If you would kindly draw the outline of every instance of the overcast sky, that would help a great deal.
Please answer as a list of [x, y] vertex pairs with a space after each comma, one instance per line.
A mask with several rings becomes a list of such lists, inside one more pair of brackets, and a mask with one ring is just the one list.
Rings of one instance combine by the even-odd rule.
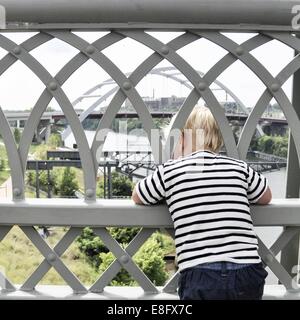
[[[17, 62], [0, 77], [0, 106], [4, 109], [13, 110], [32, 108], [45, 87], [43, 83], [21, 62]], [[242, 101], [248, 107], [253, 107], [265, 88], [259, 79], [245, 66], [241, 62], [236, 62], [227, 69], [218, 79], [231, 89]], [[149, 49], [131, 39], [125, 39], [103, 51], [123, 72], [131, 72], [153, 52]], [[184, 59], [199, 71], [207, 72], [217, 61], [225, 55], [226, 51], [214, 44], [204, 39], [200, 39], [178, 51]], [[30, 52], [53, 76], [79, 51], [61, 41], [54, 39]], [[91, 87], [109, 78], [107, 74], [95, 63], [90, 60], [75, 72], [63, 86], [68, 98], [72, 101]], [[252, 53], [274, 76], [293, 58], [293, 51], [284, 45], [274, 40], [253, 51]], [[179, 96], [187, 96], [189, 90], [169, 79], [165, 79], [155, 76], [147, 76], [137, 88], [141, 96], [152, 96], [154, 90], [155, 97], [162, 97], [174, 95]], [[6, 33], [3, 34], [19, 44], [35, 33]], [[105, 34], [105, 32], [75, 33], [91, 43]], [[157, 33], [150, 33], [163, 42], [168, 42], [180, 33]], [[255, 34], [225, 34], [239, 44]], [[291, 91], [291, 81], [289, 80], [283, 88], [290, 97]], [[95, 100], [93, 99], [86, 100], [77, 106], [85, 108]], [[215, 92], [218, 99], [224, 102], [225, 98], [224, 92]], [[60, 108], [54, 99], [50, 103], [51, 107]], [[163, 61], [157, 67], [170, 65], [167, 61]], [[7, 52], [0, 49], [0, 60]], [[98, 92], [100, 94], [105, 93], [106, 89]]]

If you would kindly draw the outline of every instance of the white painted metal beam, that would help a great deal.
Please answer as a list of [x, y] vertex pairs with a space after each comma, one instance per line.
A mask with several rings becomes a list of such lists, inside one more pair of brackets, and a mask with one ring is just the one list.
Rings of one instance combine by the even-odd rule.
[[[91, 226], [96, 227], [119, 226], [139, 226], [152, 228], [158, 227], [169, 228], [174, 226], [167, 208], [165, 205], [148, 206], [135, 205], [131, 200], [98, 200], [94, 202], [86, 201], [82, 199], [29, 199], [17, 201], [0, 200], [0, 225], [15, 225], [25, 226], [40, 225], [63, 226]], [[300, 226], [300, 199], [274, 199], [271, 204], [263, 206], [261, 205], [252, 205], [251, 209], [254, 225], [259, 226]]]
[[87, 1], [81, 0], [64, 1], [58, 0], [47, 1], [33, 0], [1, 0], [0, 2], [6, 9], [8, 22], [51, 23], [131, 23], [179, 23], [236, 24], [290, 25], [291, 21], [291, 10], [292, 6], [299, 3], [298, 1], [266, 0], [196, 0], [163, 0], [121, 0], [91, 0]]

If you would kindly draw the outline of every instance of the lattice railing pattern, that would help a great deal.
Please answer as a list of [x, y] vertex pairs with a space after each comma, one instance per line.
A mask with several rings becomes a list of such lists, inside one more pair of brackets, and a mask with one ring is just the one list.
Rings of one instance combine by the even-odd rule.
[[[247, 151], [259, 120], [272, 98], [276, 100], [284, 113], [294, 138], [298, 156], [300, 159], [300, 124], [298, 116], [291, 102], [281, 86], [300, 68], [299, 53], [274, 77], [251, 53], [251, 51], [275, 39], [296, 51], [300, 52], [300, 40], [289, 32], [261, 32], [241, 44], [235, 42], [221, 32], [201, 30], [187, 30], [168, 43], [164, 43], [142, 30], [128, 29], [114, 30], [92, 43], [86, 41], [69, 30], [44, 30], [18, 45], [6, 37], [4, 33], [0, 34], [0, 46], [8, 52], [0, 61], [0, 75], [18, 61], [23, 63], [41, 80], [45, 87], [37, 101], [25, 126], [19, 146], [16, 145], [7, 120], [0, 108], [0, 133], [5, 144], [11, 169], [13, 196], [13, 201], [24, 201], [24, 176], [29, 148], [41, 117], [53, 97], [55, 98], [65, 115], [76, 140], [83, 168], [85, 191], [85, 200], [92, 205], [96, 199], [96, 176], [98, 165], [96, 158], [102, 143], [96, 140], [98, 131], [108, 128], [125, 100], [129, 99], [136, 111], [150, 140], [151, 130], [155, 127], [150, 113], [136, 87], [143, 78], [164, 59], [180, 71], [193, 87], [179, 110], [172, 128], [181, 128], [197, 101], [202, 98], [213, 113], [223, 135], [227, 154], [237, 158], [246, 159]], [[62, 87], [69, 77], [90, 58], [103, 69], [117, 84], [118, 88], [100, 122], [91, 147], [89, 147], [82, 125], [70, 101]], [[242, 62], [265, 84], [265, 90], [256, 103], [245, 124], [237, 144], [223, 109], [209, 86], [229, 67], [236, 61]], [[43, 255], [45, 259], [36, 270], [22, 286], [23, 290], [32, 290], [52, 265], [76, 293], [88, 291], [59, 258], [82, 230], [77, 227], [72, 227], [52, 251], [33, 226], [20, 225], [22, 230]], [[158, 290], [133, 261], [131, 257], [153, 232], [153, 228], [144, 228], [125, 250], [111, 237], [106, 228], [96, 228], [95, 231], [117, 259], [90, 289], [96, 292], [102, 291], [122, 266], [132, 275], [146, 292], [154, 292]], [[129, 76], [123, 73], [102, 51], [125, 38], [130, 38], [151, 49], [153, 53], [138, 66]], [[200, 39], [205, 38], [229, 52], [202, 76], [178, 53], [179, 49]], [[67, 62], [54, 77], [47, 70], [30, 52], [36, 48], [48, 42], [54, 38], [61, 40], [79, 51], [71, 60]], [[266, 262], [287, 288], [291, 288], [291, 278], [274, 257], [298, 231], [287, 229], [270, 250], [261, 241], [260, 250]], [[165, 287], [166, 292], [176, 289], [177, 273]], [[2, 225], [0, 229], [0, 240], [4, 238], [10, 228]], [[153, 155], [157, 164], [164, 160], [154, 151]], [[6, 289], [14, 289], [13, 285], [6, 279]]]

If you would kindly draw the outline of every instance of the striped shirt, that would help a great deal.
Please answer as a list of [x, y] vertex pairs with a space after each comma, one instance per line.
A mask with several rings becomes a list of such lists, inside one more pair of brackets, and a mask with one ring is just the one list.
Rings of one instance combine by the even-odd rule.
[[266, 190], [268, 183], [265, 177], [251, 168], [246, 162], [204, 150], [206, 151], [197, 151], [187, 156], [174, 160], [170, 160], [156, 168], [153, 174], [137, 182], [136, 192], [143, 203], [147, 205], [155, 204], [163, 200], [167, 203], [175, 227], [175, 242], [179, 271], [203, 263], [225, 261], [236, 263], [257, 263], [261, 262], [258, 252], [258, 244], [251, 217], [249, 203], [256, 203]]

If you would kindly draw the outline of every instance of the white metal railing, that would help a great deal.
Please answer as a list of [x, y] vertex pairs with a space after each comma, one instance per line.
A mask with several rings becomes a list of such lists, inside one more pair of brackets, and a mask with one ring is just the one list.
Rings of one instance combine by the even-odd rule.
[[[17, 289], [25, 291], [33, 291], [40, 281], [52, 266], [58, 272], [75, 293], [87, 294], [88, 292], [101, 293], [122, 267], [137, 281], [145, 293], [157, 295], [162, 291], [156, 287], [134, 262], [132, 257], [153, 232], [163, 227], [174, 237], [173, 224], [167, 207], [163, 205], [152, 206], [144, 206], [134, 205], [131, 200], [100, 200], [93, 202], [88, 202], [84, 200], [56, 199], [29, 199], [20, 201], [0, 201], [0, 239], [1, 241], [14, 225], [18, 225], [25, 234], [44, 257], [43, 261], [22, 285]], [[300, 232], [300, 199], [288, 199], [284, 200], [273, 200], [272, 204], [265, 206], [258, 205], [250, 206], [255, 226], [281, 226], [286, 227], [269, 249], [259, 238], [259, 253], [263, 261], [278, 278], [288, 291], [299, 292], [296, 278], [292, 278], [289, 273], [279, 262], [276, 257], [289, 242], [294, 237]], [[95, 232], [114, 255], [116, 259], [90, 288], [86, 288], [61, 260], [62, 255], [86, 226], [91, 226]], [[69, 227], [68, 231], [53, 250], [33, 226], [35, 225], [60, 226]], [[125, 249], [113, 238], [107, 230], [107, 226], [132, 227], [143, 227], [137, 235]], [[163, 292], [176, 293], [178, 273], [176, 273], [162, 289]], [[9, 280], [5, 278], [5, 291], [12, 291], [17, 290], [15, 286]]]

